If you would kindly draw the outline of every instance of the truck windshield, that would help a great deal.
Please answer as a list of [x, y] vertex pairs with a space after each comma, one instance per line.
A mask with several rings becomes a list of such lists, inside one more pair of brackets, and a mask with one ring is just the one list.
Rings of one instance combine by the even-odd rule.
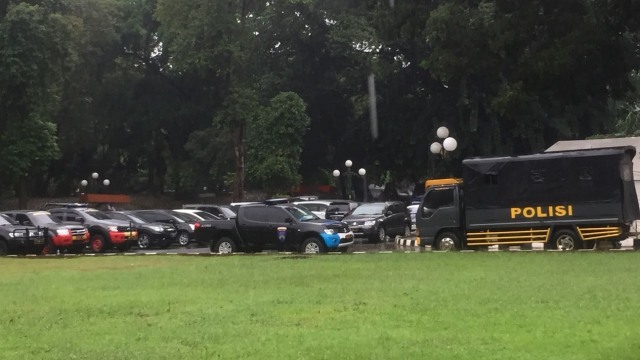
[[13, 225], [12, 221], [5, 215], [4, 214], [0, 214], [0, 225]]
[[106, 214], [101, 211], [92, 209], [90, 210], [85, 210], [84, 213], [89, 216], [95, 219], [100, 220], [111, 220], [111, 218]]
[[287, 207], [286, 210], [290, 212], [298, 221], [306, 221], [318, 219], [320, 218], [307, 209], [302, 207], [295, 207], [291, 206], [293, 207]]
[[368, 203], [370, 204], [365, 204], [361, 205], [354, 210], [353, 209], [352, 215], [382, 215], [385, 208], [385, 204], [383, 203]]
[[60, 221], [54, 217], [52, 216], [47, 212], [39, 212], [37, 213], [32, 213], [31, 216], [32, 223], [37, 226], [40, 225], [40, 226], [48, 224], [60, 223]]

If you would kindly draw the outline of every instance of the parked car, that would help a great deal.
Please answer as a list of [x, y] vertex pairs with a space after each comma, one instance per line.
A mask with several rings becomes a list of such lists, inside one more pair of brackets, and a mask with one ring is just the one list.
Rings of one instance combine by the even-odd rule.
[[53, 216], [47, 211], [37, 211], [14, 210], [2, 212], [20, 225], [44, 227], [48, 228], [43, 254], [55, 254], [58, 250], [62, 251], [66, 250], [71, 253], [82, 253], [89, 243], [89, 232], [83, 225], [79, 225], [64, 224], [57, 218]]
[[113, 211], [106, 213], [111, 217], [118, 220], [131, 221], [138, 232], [138, 247], [142, 249], [146, 249], [152, 246], [156, 246], [163, 249], [166, 248], [176, 241], [177, 235], [177, 228], [173, 225], [159, 222], [147, 221], [141, 216], [137, 215], [131, 211]]
[[349, 200], [336, 200], [331, 202], [329, 206], [325, 212], [325, 218], [335, 220], [341, 221], [347, 214], [353, 210], [358, 207], [359, 203]]
[[218, 217], [222, 219], [230, 219], [235, 218], [236, 212], [232, 209], [230, 205], [205, 204], [184, 204], [182, 209], [195, 209], [205, 211]]
[[137, 216], [148, 222], [156, 222], [173, 225], [177, 231], [177, 243], [181, 246], [188, 246], [195, 236], [196, 229], [200, 227], [200, 225], [198, 221], [183, 214], [169, 210], [137, 210], [132, 212]]
[[355, 237], [364, 237], [368, 238], [370, 242], [386, 241], [387, 236], [404, 235], [409, 237], [411, 230], [411, 223], [410, 216], [404, 203], [400, 201], [390, 201], [384, 202], [364, 203], [355, 209], [342, 220], [353, 230]]
[[88, 229], [90, 238], [89, 242], [89, 246], [91, 250], [97, 253], [101, 253], [110, 248], [115, 248], [121, 251], [126, 251], [130, 249], [133, 244], [137, 243], [137, 232], [131, 222], [112, 219], [108, 215], [101, 211], [93, 208], [71, 207], [49, 209], [49, 212], [61, 222], [66, 222], [79, 223], [83, 225]]
[[214, 240], [211, 245], [211, 251], [218, 253], [230, 253], [239, 251], [286, 250], [299, 251], [305, 253], [325, 252], [329, 250], [336, 250], [345, 251], [353, 242], [353, 234], [345, 223], [336, 221], [320, 219], [307, 209], [291, 204], [270, 205], [260, 204], [258, 205], [247, 205], [240, 207], [236, 219], [218, 221], [214, 228]]
[[294, 201], [293, 204], [304, 207], [312, 212], [317, 216], [322, 219], [326, 219], [326, 211], [332, 203], [332, 200], [300, 200], [298, 201]]
[[21, 225], [17, 224], [6, 215], [0, 213], [0, 255], [6, 255], [10, 253], [42, 253], [45, 243], [46, 234], [47, 228]]

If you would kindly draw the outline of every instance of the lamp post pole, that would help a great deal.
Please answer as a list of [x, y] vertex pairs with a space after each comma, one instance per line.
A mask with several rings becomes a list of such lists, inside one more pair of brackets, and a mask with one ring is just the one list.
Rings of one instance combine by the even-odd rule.
[[366, 202], [368, 201], [368, 191], [366, 177], [366, 171], [363, 167], [358, 170], [358, 174], [362, 177], [363, 181], [363, 201]]
[[352, 200], [352, 177], [351, 168], [353, 164], [351, 160], [346, 160], [345, 162], [345, 166], [347, 170], [346, 173], [347, 181], [346, 186], [347, 198], [348, 200]]

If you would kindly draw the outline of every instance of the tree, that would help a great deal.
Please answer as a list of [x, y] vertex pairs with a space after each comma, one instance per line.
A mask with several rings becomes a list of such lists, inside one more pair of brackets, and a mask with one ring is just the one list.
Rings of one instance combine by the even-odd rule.
[[310, 119], [306, 113], [306, 106], [304, 102], [297, 94], [289, 92], [279, 94], [271, 100], [269, 106], [262, 110], [256, 120], [249, 125], [248, 138], [248, 150], [247, 173], [252, 182], [266, 191], [268, 195], [290, 193], [295, 186], [300, 184], [301, 178], [299, 170], [301, 164], [300, 157], [303, 145], [303, 138], [309, 127]]
[[4, 18], [0, 19], [0, 100], [0, 143], [0, 167], [11, 171], [4, 171], [4, 179], [9, 181], [15, 186], [20, 199], [20, 207], [26, 207], [26, 186], [28, 176], [38, 176], [59, 153], [56, 137], [56, 127], [51, 116], [57, 111], [62, 87], [65, 77], [72, 69], [77, 60], [77, 35], [82, 23], [76, 17], [52, 11], [42, 6], [20, 2], [8, 6]]

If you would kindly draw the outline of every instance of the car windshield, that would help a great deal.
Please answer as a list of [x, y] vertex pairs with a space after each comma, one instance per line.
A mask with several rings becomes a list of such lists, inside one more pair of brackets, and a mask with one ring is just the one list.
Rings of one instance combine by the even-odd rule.
[[100, 220], [113, 220], [109, 216], [101, 211], [97, 210], [84, 210], [83, 212], [87, 215], [95, 219]]
[[205, 220], [219, 220], [220, 218], [208, 212], [204, 211], [198, 211], [194, 213]]
[[382, 215], [385, 208], [385, 204], [383, 203], [368, 203], [370, 204], [365, 204], [361, 205], [352, 211], [351, 215]]
[[31, 218], [32, 223], [37, 226], [40, 226], [48, 224], [56, 223], [60, 223], [61, 221], [55, 217], [51, 216], [51, 214], [47, 212], [39, 212], [37, 213], [32, 213], [30, 218]]
[[184, 222], [196, 222], [201, 220], [196, 216], [191, 214], [178, 212], [175, 211], [171, 211], [171, 215], [175, 217]]
[[220, 211], [228, 218], [234, 218], [236, 217], [236, 213], [232, 210], [228, 208], [222, 207], [220, 207]]
[[143, 224], [148, 222], [135, 215], [127, 213], [128, 214], [122, 214], [132, 221], [138, 224]]
[[286, 207], [286, 210], [290, 212], [298, 221], [306, 221], [318, 219], [320, 218], [307, 209], [303, 207], [293, 206], [289, 207]]
[[13, 223], [10, 219], [9, 217], [8, 217], [4, 214], [0, 214], [0, 225], [13, 225]]
[[345, 203], [341, 204], [332, 204], [328, 207], [326, 211], [330, 213], [334, 213], [339, 212], [345, 213], [349, 211], [351, 209], [350, 208], [349, 204]]

